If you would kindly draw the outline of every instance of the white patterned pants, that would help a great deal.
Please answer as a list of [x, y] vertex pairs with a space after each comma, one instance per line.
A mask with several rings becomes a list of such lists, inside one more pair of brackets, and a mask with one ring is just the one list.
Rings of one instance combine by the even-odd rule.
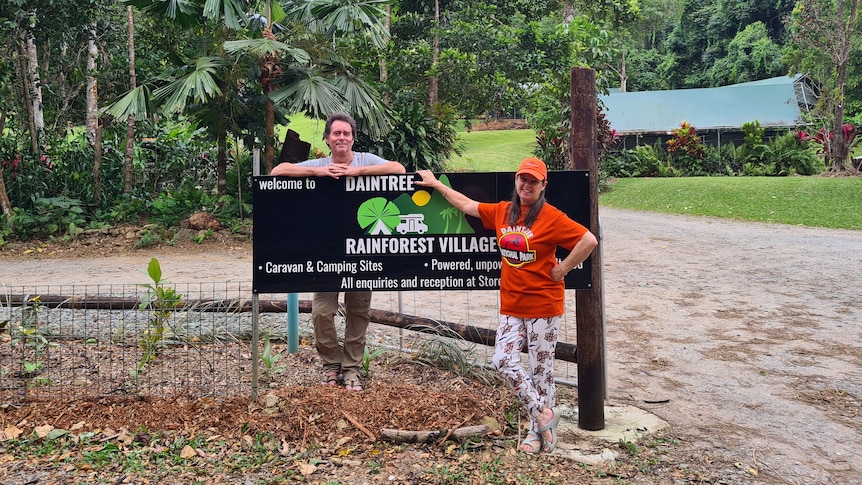
[[[547, 407], [555, 407], [555, 386], [553, 374], [554, 366], [555, 348], [558, 336], [561, 316], [546, 318], [531, 318], [527, 319], [504, 315], [500, 315], [493, 358], [494, 367], [513, 389], [531, 419], [531, 428], [538, 431], [535, 418]], [[527, 344], [530, 368], [528, 372], [521, 364], [520, 353], [526, 340]]]

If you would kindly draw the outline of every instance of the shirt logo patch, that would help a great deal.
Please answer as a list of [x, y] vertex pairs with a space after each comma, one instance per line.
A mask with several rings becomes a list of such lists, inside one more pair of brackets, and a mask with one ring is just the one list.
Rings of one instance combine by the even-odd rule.
[[509, 232], [504, 234], [500, 237], [498, 246], [503, 258], [510, 266], [519, 267], [527, 263], [533, 262], [536, 259], [535, 250], [530, 250], [528, 236], [522, 232]]

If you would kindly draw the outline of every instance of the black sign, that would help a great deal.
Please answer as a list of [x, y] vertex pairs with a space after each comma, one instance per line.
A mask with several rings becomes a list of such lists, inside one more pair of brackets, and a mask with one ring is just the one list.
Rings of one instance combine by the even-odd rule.
[[[288, 293], [322, 291], [465, 289], [498, 289], [502, 261], [494, 232], [483, 228], [479, 219], [467, 216], [450, 205], [439, 192], [413, 183], [420, 178], [414, 174], [331, 178], [327, 177], [288, 177], [260, 176], [254, 178], [253, 291], [257, 293]], [[548, 173], [547, 201], [589, 228], [589, 171], [567, 171]], [[437, 176], [443, 183], [478, 201], [493, 202], [510, 199], [514, 188], [514, 173], [449, 173]], [[566, 276], [566, 288], [590, 289], [590, 265], [587, 261]], [[567, 252], [560, 247], [557, 258], [564, 258]]]

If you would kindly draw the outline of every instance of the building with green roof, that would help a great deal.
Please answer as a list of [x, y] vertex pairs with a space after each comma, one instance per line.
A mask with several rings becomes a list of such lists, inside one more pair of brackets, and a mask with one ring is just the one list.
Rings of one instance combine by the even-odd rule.
[[653, 145], [658, 139], [665, 143], [673, 131], [685, 120], [693, 126], [706, 144], [716, 146], [726, 143], [741, 144], [743, 124], [758, 121], [768, 136], [807, 125], [804, 116], [817, 102], [817, 96], [804, 75], [798, 74], [793, 76], [784, 76], [714, 88], [705, 88], [635, 92], [614, 92], [599, 97], [607, 118], [622, 140], [621, 147], [632, 148], [638, 145]]

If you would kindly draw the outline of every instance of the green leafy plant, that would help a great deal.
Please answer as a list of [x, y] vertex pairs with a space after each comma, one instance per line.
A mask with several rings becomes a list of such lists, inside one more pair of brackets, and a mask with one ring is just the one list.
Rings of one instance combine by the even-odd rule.
[[12, 228], [17, 235], [23, 238], [35, 236], [46, 236], [53, 237], [58, 235], [61, 230], [70, 229], [74, 236], [77, 227], [85, 226], [84, 210], [81, 205], [81, 201], [63, 196], [55, 197], [33, 197], [32, 209], [28, 210], [21, 207], [14, 207], [14, 215], [11, 221]]
[[602, 109], [597, 108], [596, 114], [597, 130], [597, 155], [600, 160], [616, 148], [620, 141], [620, 137], [616, 130], [612, 128], [610, 122]]
[[211, 229], [200, 230], [193, 238], [193, 241], [198, 244], [202, 244], [205, 241], [214, 239], [214, 231]]
[[[855, 149], [862, 141], [862, 137], [858, 137], [859, 132], [858, 128], [853, 123], [845, 123], [840, 130], [828, 131], [825, 127], [821, 129], [813, 135], [803, 131], [796, 132], [796, 138], [800, 141], [809, 141], [815, 143], [823, 157], [826, 166], [830, 165], [829, 161], [832, 154], [838, 154], [841, 159], [845, 162]], [[841, 132], [840, 142], [836, 140], [836, 132]]]
[[770, 140], [769, 144], [773, 155], [773, 160], [782, 175], [815, 175], [823, 172], [826, 168], [824, 164], [823, 159], [817, 156], [814, 150], [809, 144], [798, 138], [795, 132], [787, 132]]
[[268, 336], [264, 336], [264, 346], [260, 361], [263, 363], [264, 375], [269, 381], [275, 373], [284, 371], [285, 366], [277, 364], [281, 357], [281, 354], [273, 354], [270, 340]]
[[39, 375], [44, 368], [43, 356], [51, 345], [47, 338], [38, 329], [38, 313], [42, 307], [39, 295], [27, 299], [27, 304], [22, 307], [22, 320], [9, 344], [13, 346], [21, 345], [28, 350], [27, 356], [23, 361], [24, 375], [31, 379], [30, 386], [36, 386], [49, 385], [51, 381]]
[[143, 213], [147, 213], [151, 210], [151, 206], [150, 202], [140, 197], [136, 197], [131, 195], [123, 195], [115, 201], [113, 205], [106, 213], [104, 217], [118, 223], [137, 222]]
[[183, 215], [182, 209], [173, 195], [169, 194], [161, 194], [152, 201], [152, 210], [153, 220], [160, 224], [168, 226], [177, 224]]
[[106, 443], [101, 448], [88, 450], [83, 453], [83, 460], [94, 468], [98, 469], [106, 466], [114, 462], [121, 451], [118, 445], [114, 443]]
[[631, 456], [635, 456], [639, 454], [639, 450], [636, 444], [623, 438], [619, 439], [619, 447], [623, 449]]
[[541, 130], [536, 136], [536, 146], [533, 151], [534, 154], [545, 162], [549, 170], [563, 170], [567, 160], [565, 138], [569, 136], [567, 127], [563, 133], [551, 133], [550, 130]]
[[499, 377], [494, 371], [484, 367], [476, 361], [475, 346], [467, 342], [453, 330], [442, 325], [431, 327], [421, 325], [410, 328], [418, 331], [416, 341], [412, 346], [416, 351], [414, 361], [420, 364], [449, 370], [463, 376], [467, 376], [489, 384], [499, 382]]
[[510, 402], [505, 406], [503, 415], [505, 421], [503, 425], [505, 430], [509, 430], [511, 432], [518, 432], [521, 419], [522, 406], [519, 400], [513, 396]]
[[676, 166], [680, 168], [685, 175], [703, 175], [704, 173], [701, 163], [705, 155], [706, 151], [704, 144], [698, 135], [696, 128], [687, 121], [683, 121], [680, 125], [680, 127], [673, 130], [671, 139], [667, 143], [667, 150], [670, 154]]
[[139, 305], [139, 310], [150, 310], [152, 313], [147, 326], [138, 342], [143, 352], [137, 371], [142, 370], [146, 364], [155, 359], [164, 345], [163, 341], [168, 322], [174, 310], [182, 304], [182, 295], [173, 288], [165, 285], [169, 282], [162, 279], [162, 272], [159, 261], [153, 257], [148, 266], [147, 273], [153, 283], [139, 285], [149, 290]]
[[445, 162], [453, 154], [457, 154], [461, 151], [458, 141], [458, 134], [455, 128], [455, 111], [441, 104], [437, 104], [428, 109], [424, 102], [417, 99], [404, 99], [400, 96], [394, 101], [395, 121], [395, 128], [380, 140], [370, 140], [365, 134], [359, 133], [356, 140], [356, 149], [370, 151], [389, 160], [397, 160], [405, 166], [408, 171], [427, 169], [434, 171], [442, 171]]
[[600, 165], [601, 170], [611, 177], [641, 177], [674, 176], [676, 171], [669, 162], [669, 157], [659, 141], [654, 145], [640, 145], [632, 149], [623, 149], [602, 158]]
[[370, 373], [370, 365], [373, 360], [379, 357], [387, 352], [387, 350], [383, 348], [377, 348], [370, 352], [367, 346], [364, 350], [364, 354], [362, 364], [362, 369], [363, 375], [367, 377]]
[[765, 130], [761, 126], [758, 120], [751, 122], [747, 122], [743, 124], [742, 129], [744, 136], [744, 146], [748, 147], [752, 147], [763, 144], [763, 138]]
[[431, 475], [439, 479], [440, 483], [462, 483], [466, 477], [466, 473], [459, 465], [435, 465], [428, 470]]
[[173, 235], [171, 231], [155, 225], [148, 226], [143, 229], [135, 243], [135, 248], [142, 248], [164, 243], [169, 243], [172, 239]]
[[230, 230], [231, 234], [250, 234], [252, 226], [252, 219], [232, 219], [230, 223]]

